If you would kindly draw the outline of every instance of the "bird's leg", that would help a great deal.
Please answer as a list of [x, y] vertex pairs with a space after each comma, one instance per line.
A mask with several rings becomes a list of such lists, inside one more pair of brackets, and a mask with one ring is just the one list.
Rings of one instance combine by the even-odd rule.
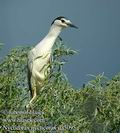
[[41, 73], [37, 71], [34, 70], [34, 71], [36, 78], [36, 79], [33, 77], [31, 77], [32, 89], [31, 87], [32, 97], [30, 101], [27, 105], [27, 107], [26, 105], [27, 110], [31, 110], [32, 109], [32, 105], [37, 96], [37, 91], [40, 89], [38, 88], [42, 86], [41, 85], [45, 78], [45, 73], [44, 75], [45, 71], [44, 69], [47, 69], [44, 67], [42, 71], [41, 72]]
[[36, 88], [37, 87], [34, 79], [32, 77], [32, 82], [33, 80], [32, 84], [31, 93], [32, 91], [31, 95], [31, 99], [27, 105], [26, 106], [27, 110], [32, 110], [32, 104], [35, 99], [37, 95]]
[[36, 92], [36, 86], [34, 86], [32, 90], [33, 94], [33, 96], [29, 103], [31, 106], [32, 103], [35, 99], [37, 95]]
[[33, 95], [32, 99], [30, 101], [26, 106], [27, 110], [29, 111], [34, 110], [32, 108], [32, 104], [36, 97], [37, 96], [36, 91], [36, 87], [33, 87], [32, 89]]

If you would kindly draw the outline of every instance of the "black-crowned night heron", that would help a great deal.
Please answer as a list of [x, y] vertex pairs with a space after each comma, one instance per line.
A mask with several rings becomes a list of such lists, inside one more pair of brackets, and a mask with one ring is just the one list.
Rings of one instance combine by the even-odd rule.
[[40, 88], [41, 85], [44, 80], [45, 80], [46, 76], [45, 75], [46, 71], [45, 73], [47, 66], [48, 68], [47, 63], [48, 65], [51, 57], [52, 49], [52, 48], [57, 38], [63, 29], [69, 27], [78, 28], [74, 25], [73, 25], [71, 21], [64, 17], [60, 16], [61, 17], [57, 17], [52, 23], [50, 29], [48, 33], [33, 49], [29, 51], [28, 56], [28, 80], [29, 88], [31, 95], [31, 99], [29, 103], [26, 107], [28, 108], [31, 107], [32, 103], [35, 99], [37, 95], [37, 89]]

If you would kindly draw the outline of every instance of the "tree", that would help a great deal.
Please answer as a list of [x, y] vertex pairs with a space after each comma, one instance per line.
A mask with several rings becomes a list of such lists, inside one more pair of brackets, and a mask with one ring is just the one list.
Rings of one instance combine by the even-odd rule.
[[75, 90], [69, 82], [66, 76], [62, 70], [64, 65], [66, 61], [66, 56], [72, 55], [77, 52], [73, 50], [66, 48], [62, 41], [58, 40], [55, 45], [53, 52], [53, 60], [49, 67], [51, 67], [51, 72], [48, 76], [44, 82], [44, 86], [40, 89], [38, 98], [34, 105], [34, 110], [37, 114], [34, 112], [26, 113], [25, 106], [29, 100], [29, 93], [27, 81], [27, 70], [26, 66], [27, 62], [27, 52], [32, 48], [28, 47], [18, 47], [10, 52], [3, 60], [0, 65], [0, 113], [1, 125], [3, 125], [1, 128], [1, 132], [9, 129], [16, 133], [16, 130], [27, 133], [31, 131], [36, 133], [40, 131], [42, 133], [53, 131], [71, 133], [75, 132], [86, 133], [118, 133], [120, 125], [120, 74], [116, 75], [113, 79], [108, 81], [102, 74], [95, 76], [93, 80], [89, 82], [82, 88]]

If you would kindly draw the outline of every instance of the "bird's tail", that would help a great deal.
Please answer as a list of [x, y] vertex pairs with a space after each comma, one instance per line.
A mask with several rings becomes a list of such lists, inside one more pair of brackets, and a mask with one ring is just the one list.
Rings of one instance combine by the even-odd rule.
[[28, 69], [27, 74], [28, 82], [28, 86], [30, 91], [31, 98], [33, 95], [31, 82], [31, 75], [32, 75], [29, 68], [28, 63], [27, 64], [27, 71]]

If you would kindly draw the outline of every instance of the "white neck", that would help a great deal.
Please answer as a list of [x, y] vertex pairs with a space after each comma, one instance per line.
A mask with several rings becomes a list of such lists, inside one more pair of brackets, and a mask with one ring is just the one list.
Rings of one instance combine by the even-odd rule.
[[63, 28], [55, 25], [52, 25], [48, 33], [43, 39], [41, 42], [36, 45], [36, 49], [38, 49], [38, 50], [46, 52], [51, 51], [52, 47], [54, 44], [57, 38], [61, 32]]
[[63, 28], [55, 25], [52, 25], [46, 37], [52, 37], [56, 39], [59, 35], [61, 32]]

